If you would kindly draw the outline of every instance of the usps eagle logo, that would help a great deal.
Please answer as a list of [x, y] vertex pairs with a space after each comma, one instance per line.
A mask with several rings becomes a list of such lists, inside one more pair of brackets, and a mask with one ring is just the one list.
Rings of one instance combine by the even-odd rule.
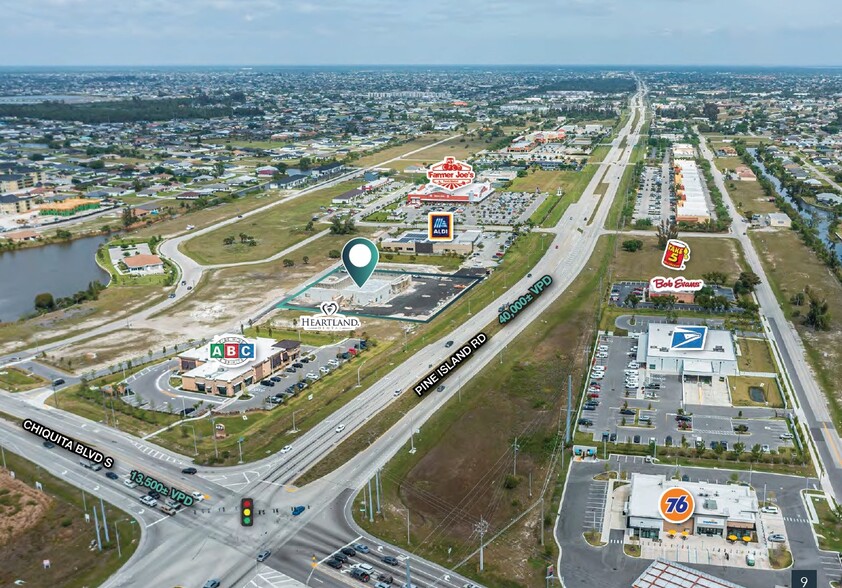
[[449, 191], [453, 191], [460, 187], [467, 185], [473, 182], [475, 175], [472, 166], [464, 162], [456, 160], [453, 156], [447, 156], [444, 160], [431, 166], [427, 172], [427, 177], [430, 183], [434, 184]]

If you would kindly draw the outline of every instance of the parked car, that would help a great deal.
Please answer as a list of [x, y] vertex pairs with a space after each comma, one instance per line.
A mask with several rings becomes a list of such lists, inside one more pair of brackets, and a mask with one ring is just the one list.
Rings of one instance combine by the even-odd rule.
[[577, 421], [579, 425], [587, 426], [591, 426], [593, 425], [593, 421], [589, 419], [585, 418], [581, 418]]
[[282, 380], [283, 379], [279, 376], [272, 376], [270, 379], [271, 381], [276, 382], [281, 382]]
[[777, 506], [772, 505], [768, 505], [761, 508], [761, 512], [767, 514], [778, 514], [779, 510]]
[[768, 536], [768, 540], [769, 542], [773, 542], [782, 543], [786, 541], [785, 536], [779, 533], [773, 533]]
[[273, 387], [275, 384], [272, 380], [268, 379], [260, 380], [260, 384], [267, 387]]

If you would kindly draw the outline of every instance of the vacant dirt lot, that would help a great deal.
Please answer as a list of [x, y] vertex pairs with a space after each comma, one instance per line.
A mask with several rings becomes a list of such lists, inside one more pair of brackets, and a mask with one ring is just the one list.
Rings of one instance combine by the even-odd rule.
[[44, 494], [11, 477], [6, 471], [0, 471], [0, 546], [8, 543], [13, 539], [38, 524], [51, 504], [50, 498]]

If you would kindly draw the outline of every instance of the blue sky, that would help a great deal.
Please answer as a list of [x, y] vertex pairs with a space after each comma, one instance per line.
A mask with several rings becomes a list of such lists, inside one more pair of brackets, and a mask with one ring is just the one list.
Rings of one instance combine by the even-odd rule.
[[639, 64], [830, 65], [842, 65], [842, 0], [278, 0], [0, 0], [0, 65], [288, 64]]

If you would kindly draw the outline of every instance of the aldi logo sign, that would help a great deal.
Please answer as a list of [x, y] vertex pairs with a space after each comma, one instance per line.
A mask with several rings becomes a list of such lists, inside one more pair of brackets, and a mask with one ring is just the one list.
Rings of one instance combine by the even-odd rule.
[[452, 241], [454, 237], [454, 222], [453, 213], [449, 212], [431, 212], [428, 216], [428, 239], [431, 241]]
[[210, 359], [218, 362], [224, 365], [234, 367], [242, 365], [255, 358], [255, 345], [240, 337], [226, 337], [218, 341], [210, 344]]
[[670, 349], [673, 350], [700, 350], [704, 349], [708, 327], [702, 326], [677, 326], [673, 332]]

